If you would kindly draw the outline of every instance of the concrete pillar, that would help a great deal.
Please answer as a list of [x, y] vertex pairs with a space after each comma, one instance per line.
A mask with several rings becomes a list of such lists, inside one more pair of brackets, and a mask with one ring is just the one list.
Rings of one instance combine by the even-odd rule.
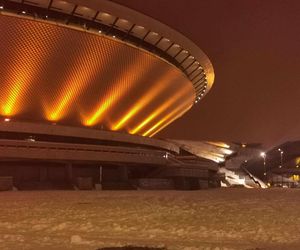
[[101, 166], [99, 166], [99, 183], [102, 184], [103, 178], [103, 167]]
[[102, 190], [102, 186], [103, 174], [103, 167], [101, 166], [99, 166], [99, 183], [96, 183], [95, 185], [95, 189], [98, 190]]

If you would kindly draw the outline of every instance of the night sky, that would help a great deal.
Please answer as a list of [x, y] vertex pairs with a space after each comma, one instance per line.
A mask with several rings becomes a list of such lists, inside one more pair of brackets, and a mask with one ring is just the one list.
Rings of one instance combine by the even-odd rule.
[[153, 0], [149, 1], [133, 0], [114, 0], [114, 1], [143, 13], [156, 19], [181, 32], [199, 46], [208, 56], [211, 60], [215, 71], [215, 82], [213, 87], [206, 97], [183, 116], [159, 133], [156, 137], [180, 139], [203, 140], [219, 140], [241, 142], [260, 142], [269, 147], [286, 140], [300, 138], [300, 0], [211, 0], [207, 1], [195, 0]]

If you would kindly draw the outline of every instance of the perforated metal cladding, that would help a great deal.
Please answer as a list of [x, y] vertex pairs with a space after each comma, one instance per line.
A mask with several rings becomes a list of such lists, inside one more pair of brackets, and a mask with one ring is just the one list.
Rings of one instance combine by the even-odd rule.
[[49, 23], [8, 16], [0, 15], [0, 89], [0, 111], [2, 116], [8, 117], [12, 116], [19, 120], [41, 121], [46, 120], [71, 125], [104, 126], [112, 130], [124, 130], [133, 133], [150, 136], [191, 107], [195, 97], [195, 92], [191, 82], [177, 68], [154, 56], [149, 53], [116, 40], [102, 36]]

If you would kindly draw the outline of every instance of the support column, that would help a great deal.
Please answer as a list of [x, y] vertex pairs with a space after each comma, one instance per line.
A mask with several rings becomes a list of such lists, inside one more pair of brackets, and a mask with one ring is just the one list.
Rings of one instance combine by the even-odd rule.
[[103, 167], [101, 166], [99, 166], [99, 183], [96, 183], [95, 185], [95, 189], [98, 190], [102, 190], [102, 186], [103, 176]]

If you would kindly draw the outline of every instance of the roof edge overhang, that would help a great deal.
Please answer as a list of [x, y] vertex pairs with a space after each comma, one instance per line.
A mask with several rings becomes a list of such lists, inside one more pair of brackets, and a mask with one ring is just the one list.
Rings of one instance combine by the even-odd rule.
[[139, 25], [141, 25], [149, 29], [158, 33], [182, 46], [182, 47], [190, 52], [199, 62], [204, 71], [206, 75], [207, 85], [207, 91], [203, 94], [206, 95], [211, 88], [214, 82], [215, 76], [213, 67], [211, 62], [206, 54], [194, 43], [189, 39], [179, 32], [172, 28], [146, 15], [124, 6], [111, 1], [103, 0], [69, 0], [67, 1], [77, 5], [81, 5], [92, 9], [99, 10], [103, 11], [128, 20]]

